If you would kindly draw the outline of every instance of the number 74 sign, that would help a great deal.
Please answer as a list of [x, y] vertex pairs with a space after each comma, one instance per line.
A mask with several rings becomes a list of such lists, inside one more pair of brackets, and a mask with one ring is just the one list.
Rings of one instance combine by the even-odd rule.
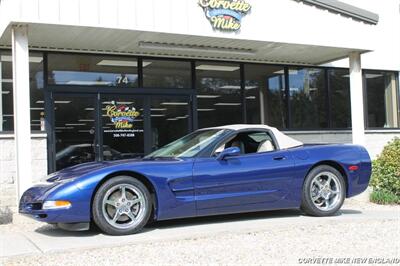
[[129, 82], [128, 77], [124, 75], [119, 75], [121, 76], [117, 76], [116, 81], [117, 84], [128, 84]]

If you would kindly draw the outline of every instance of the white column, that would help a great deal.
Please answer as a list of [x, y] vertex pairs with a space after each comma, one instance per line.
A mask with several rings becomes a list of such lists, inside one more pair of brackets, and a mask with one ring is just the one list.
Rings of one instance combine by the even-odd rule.
[[[2, 103], [3, 94], [2, 85], [3, 81], [2, 80], [2, 62], [0, 59], [0, 132], [3, 131], [3, 124], [4, 120], [3, 122]], [[0, 55], [1, 57], [1, 52]]]
[[354, 144], [364, 145], [365, 140], [364, 129], [365, 131], [364, 120], [364, 106], [362, 74], [361, 65], [361, 57], [359, 52], [353, 52], [349, 54], [350, 81], [351, 110], [352, 126], [352, 140]]
[[29, 59], [28, 36], [28, 28], [24, 25], [17, 25], [12, 27], [12, 52], [13, 74], [13, 86], [14, 108], [14, 120], [16, 168], [17, 200], [19, 200], [25, 190], [31, 186], [32, 182], [31, 138], [30, 119], [30, 99], [29, 76]]

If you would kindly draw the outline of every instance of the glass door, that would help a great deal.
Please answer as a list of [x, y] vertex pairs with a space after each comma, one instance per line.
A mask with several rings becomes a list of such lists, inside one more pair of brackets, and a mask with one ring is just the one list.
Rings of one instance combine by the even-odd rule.
[[101, 97], [101, 114], [102, 128], [101, 132], [102, 138], [102, 159], [107, 161], [112, 160], [135, 158], [143, 157], [145, 153], [145, 128], [144, 126], [147, 122], [145, 118], [145, 109], [144, 98], [140, 96], [105, 95]]
[[57, 170], [83, 163], [95, 161], [108, 161], [135, 158], [139, 158], [187, 134], [192, 127], [191, 105], [189, 96], [163, 96], [110, 94], [106, 93], [80, 94], [52, 93], [53, 117], [51, 122], [54, 134], [51, 141], [53, 148], [50, 157], [54, 163], [49, 171]]
[[190, 110], [191, 106], [189, 96], [152, 96], [150, 102], [151, 137], [151, 150], [153, 151], [185, 135], [190, 131], [192, 123], [192, 118]]
[[87, 162], [95, 161], [97, 152], [96, 145], [97, 141], [96, 134], [96, 100], [95, 96], [83, 95], [59, 94], [53, 94], [54, 114], [54, 125], [55, 169], [58, 170], [71, 166]]

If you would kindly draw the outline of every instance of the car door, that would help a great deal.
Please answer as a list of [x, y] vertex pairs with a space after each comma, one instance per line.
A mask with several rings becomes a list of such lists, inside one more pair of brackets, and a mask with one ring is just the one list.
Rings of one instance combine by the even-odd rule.
[[241, 211], [250, 211], [266, 209], [281, 208], [289, 204], [286, 199], [286, 197], [290, 191], [291, 184], [293, 177], [293, 170], [294, 162], [290, 152], [286, 150], [276, 150], [274, 151], [245, 154], [220, 160], [212, 156], [208, 158], [197, 158], [193, 167], [193, 178], [195, 189], [196, 206], [198, 215], [203, 215], [234, 212]]

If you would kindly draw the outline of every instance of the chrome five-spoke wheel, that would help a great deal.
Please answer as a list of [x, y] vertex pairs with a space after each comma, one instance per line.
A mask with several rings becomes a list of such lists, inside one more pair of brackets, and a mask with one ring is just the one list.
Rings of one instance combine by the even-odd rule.
[[142, 192], [134, 186], [129, 184], [122, 184], [120, 185], [116, 185], [110, 188], [106, 193], [103, 199], [103, 214], [107, 222], [111, 225], [116, 228], [124, 229], [129, 228], [133, 226], [137, 223], [141, 221], [145, 212], [144, 196]]
[[317, 208], [324, 211], [329, 211], [335, 208], [339, 204], [341, 195], [340, 194], [342, 188], [339, 180], [337, 176], [330, 172], [321, 172], [312, 179], [310, 190], [310, 194], [312, 201]]
[[312, 169], [305, 179], [303, 186], [301, 209], [308, 214], [315, 216], [327, 216], [335, 214], [339, 210], [343, 203], [345, 198], [345, 183], [344, 178], [340, 172], [334, 167], [326, 165], [321, 165]]
[[104, 183], [96, 192], [93, 202], [93, 220], [100, 229], [106, 233], [114, 235], [120, 235], [136, 233], [146, 224], [150, 216], [152, 207], [151, 196], [146, 186], [136, 178], [128, 176], [118, 176], [112, 178]]

